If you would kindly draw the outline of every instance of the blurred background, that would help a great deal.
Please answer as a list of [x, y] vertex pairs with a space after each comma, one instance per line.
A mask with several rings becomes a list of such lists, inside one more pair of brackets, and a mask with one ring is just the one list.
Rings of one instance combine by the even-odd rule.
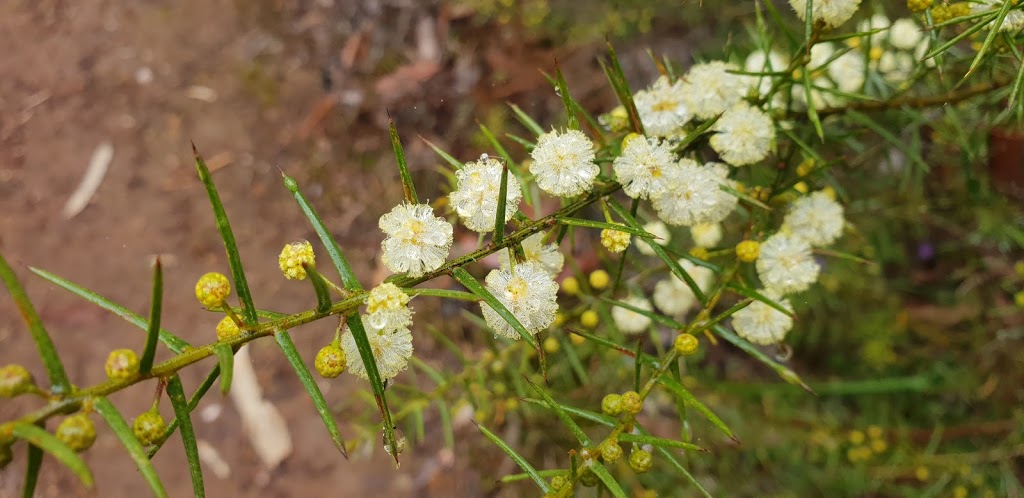
[[[9, 0], [0, 4], [0, 38], [7, 49], [0, 61], [0, 247], [23, 279], [75, 382], [87, 386], [104, 379], [102, 361], [113, 348], [141, 346], [142, 335], [125, 322], [30, 275], [27, 266], [45, 268], [141, 313], [148, 308], [150, 259], [159, 254], [165, 263], [165, 326], [192, 343], [210, 342], [218, 319], [195, 304], [192, 285], [203, 272], [227, 270], [222, 245], [192, 163], [190, 140], [208, 160], [231, 218], [257, 305], [291, 313], [310, 307], [307, 284], [282, 280], [275, 261], [283, 243], [317, 238], [279, 181], [281, 169], [296, 179], [342, 244], [363, 282], [377, 282], [387, 273], [374, 258], [380, 241], [377, 218], [402, 198], [387, 131], [388, 111], [402, 135], [421, 198], [438, 199], [447, 183], [425, 139], [465, 160], [491, 150], [478, 125], [499, 133], [512, 131], [510, 101], [547, 126], [565, 119], [560, 102], [544, 79], [557, 58], [575, 97], [595, 114], [616, 105], [597, 60], [612, 40], [635, 90], [658, 75], [645, 50], [649, 48], [685, 67], [704, 53], [714, 54], [749, 27], [750, 3], [700, 5], [698, 1], [570, 0], [299, 0], [211, 1]], [[1014, 189], [1024, 187], [1019, 156], [966, 154], [937, 139], [928, 147], [930, 172], [899, 188], [863, 163], [896, 161], [882, 150], [864, 145], [843, 181], [847, 191], [864, 193], [847, 211], [859, 234], [846, 248], [879, 262], [872, 272], [856, 262], [834, 262], [797, 310], [801, 319], [790, 336], [791, 364], [816, 390], [817, 397], [784, 383], [740, 354], [709, 355], [687, 378], [690, 387], [732, 427], [743, 446], [716, 440], [710, 454], [690, 458], [693, 472], [715, 495], [728, 496], [1020, 496], [1024, 442], [1021, 438], [1024, 280], [1024, 214]], [[432, 418], [397, 470], [378, 446], [350, 462], [338, 456], [290, 366], [271, 342], [258, 340], [249, 351], [265, 395], [286, 418], [295, 446], [291, 456], [275, 469], [265, 469], [248, 443], [230, 401], [212, 392], [197, 411], [196, 433], [217, 455], [206, 460], [208, 496], [530, 496], [531, 488], [497, 486], [494, 477], [518, 470], [465, 420], [456, 420], [454, 448], [447, 448]], [[99, 423], [100, 438], [85, 458], [96, 474], [97, 488], [85, 491], [71, 474], [47, 460], [36, 496], [145, 496], [148, 488], [115, 438]], [[373, 406], [355, 391], [364, 385], [349, 376], [320, 384], [347, 436], [356, 431], [347, 420], [373, 420]], [[23, 361], [40, 377], [31, 342], [9, 298], [0, 299], [0, 362]], [[175, 436], [154, 461], [172, 497], [192, 494], [184, 456]], [[112, 152], [109, 166], [87, 204], [67, 207], [97, 152]], [[293, 338], [307, 359], [328, 341], [336, 323], [326, 320], [298, 329]], [[544, 455], [546, 434], [525, 415], [511, 436], [526, 455]], [[126, 416], [147, 409], [151, 393], [148, 384], [113, 396]], [[0, 497], [21, 495], [22, 455], [0, 474]], [[963, 138], [985, 152], [992, 138], [1016, 143], [1013, 133], [972, 126]], [[665, 474], [647, 484], [663, 496], [689, 496]], [[32, 407], [31, 399], [0, 402], [0, 420], [8, 420]], [[181, 374], [190, 392], [214, 363], [210, 360]], [[443, 347], [418, 341], [417, 356], [443, 355]], [[906, 15], [904, 5], [878, 4], [893, 17]], [[446, 310], [417, 307], [418, 321]], [[449, 334], [457, 339], [477, 334], [468, 326]]]

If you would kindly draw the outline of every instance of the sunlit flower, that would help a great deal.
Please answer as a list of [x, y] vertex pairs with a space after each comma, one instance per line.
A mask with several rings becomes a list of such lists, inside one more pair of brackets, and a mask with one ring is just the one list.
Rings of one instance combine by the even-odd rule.
[[905, 50], [913, 50], [919, 43], [924, 38], [924, 34], [917, 22], [910, 18], [897, 19], [890, 27], [889, 32], [889, 42], [894, 48]]
[[578, 130], [569, 130], [563, 133], [552, 131], [540, 136], [536, 146], [531, 153], [533, 160], [529, 171], [535, 175], [539, 188], [552, 195], [563, 197], [575, 196], [588, 190], [601, 169], [593, 162], [595, 155], [592, 142], [586, 135]]
[[691, 236], [696, 247], [710, 248], [714, 247], [721, 241], [723, 233], [721, 225], [716, 222], [714, 223], [704, 223], [693, 225], [690, 229]]
[[[659, 220], [655, 220], [644, 225], [642, 229], [658, 238], [652, 240], [653, 243], [664, 246], [670, 242], [671, 238], [671, 234], [667, 225], [663, 222]], [[649, 256], [655, 255], [654, 250], [645, 242], [639, 242], [636, 246], [640, 253]]]
[[845, 223], [843, 206], [823, 192], [819, 191], [800, 198], [793, 202], [789, 212], [784, 219], [783, 224], [785, 228], [791, 236], [802, 239], [812, 246], [827, 246], [833, 243], [841, 234]]
[[[536, 233], [523, 240], [521, 244], [525, 257], [525, 261], [538, 263], [553, 277], [559, 274], [563, 268], [564, 257], [555, 243], [543, 244], [544, 233]], [[501, 262], [501, 268], [505, 270], [510, 270], [510, 262], [509, 251], [505, 250], [500, 252]]]
[[[449, 195], [449, 200], [468, 229], [485, 234], [494, 230], [498, 205], [503, 166], [498, 160], [483, 155], [478, 162], [468, 162], [456, 172], [457, 182], [457, 189]], [[517, 179], [509, 172], [507, 182], [505, 222], [509, 221], [516, 213], [522, 197], [520, 185]]]
[[770, 237], [761, 244], [756, 267], [759, 277], [766, 288], [784, 295], [805, 290], [817, 280], [820, 270], [820, 266], [813, 258], [810, 245], [803, 239], [779, 233]]
[[743, 101], [725, 111], [712, 127], [717, 133], [710, 138], [710, 145], [727, 163], [737, 166], [753, 164], [765, 158], [768, 154], [775, 137], [775, 128], [772, 119], [760, 109], [750, 106]]
[[[499, 269], [492, 270], [485, 279], [486, 287], [500, 303], [505, 306], [527, 331], [535, 333], [549, 326], [554, 320], [558, 307], [556, 301], [558, 286], [544, 268], [539, 263], [525, 262], [515, 266], [511, 271]], [[486, 303], [482, 301], [481, 306], [483, 316], [486, 322], [496, 335], [512, 339], [520, 339], [520, 334]]]
[[[653, 320], [650, 317], [645, 315], [623, 307], [616, 306], [611, 310], [612, 317], [618, 329], [625, 334], [637, 334], [646, 330]], [[621, 300], [625, 304], [648, 311], [653, 310], [650, 303], [646, 298], [639, 296], [631, 296]]]
[[671, 225], [682, 226], [689, 226], [710, 221], [711, 216], [719, 200], [718, 192], [720, 191], [718, 179], [711, 169], [698, 165], [695, 161], [685, 158], [680, 160], [677, 167], [664, 171], [669, 188], [664, 194], [653, 199], [652, 203], [660, 219]]
[[[834, 28], [844, 23], [852, 17], [860, 4], [860, 0], [814, 0], [812, 7], [812, 21], [823, 21], [827, 26]], [[805, 21], [808, 0], [789, 0], [789, 2], [800, 19]]]
[[307, 273], [302, 263], [312, 266], [315, 264], [315, 254], [311, 245], [308, 241], [298, 241], [286, 245], [282, 250], [279, 256], [279, 266], [286, 278], [291, 279], [302, 280], [307, 277]]
[[684, 77], [684, 103], [690, 112], [698, 118], [703, 119], [709, 119], [721, 113], [741, 100], [746, 94], [749, 84], [746, 76], [731, 73], [727, 71], [739, 69], [734, 66], [721, 61], [712, 61], [694, 65]]
[[[382, 328], [376, 327], [376, 321], [363, 314], [363, 322], [369, 343], [382, 380], [386, 380], [394, 377], [406, 368], [413, 352], [412, 335], [408, 327], [400, 327], [396, 329]], [[369, 378], [366, 368], [359, 353], [356, 343], [351, 331], [346, 331], [341, 337], [341, 346], [346, 359], [349, 372], [363, 379]]]
[[611, 229], [603, 229], [600, 234], [600, 239], [603, 246], [609, 251], [613, 253], [617, 253], [625, 251], [629, 247], [631, 240], [631, 235], [627, 232]]
[[410, 276], [419, 276], [426, 272], [439, 268], [446, 259], [453, 241], [453, 226], [442, 218], [434, 216], [432, 208], [425, 204], [400, 204], [379, 219], [379, 227], [387, 236], [381, 245], [382, 251], [382, 262], [392, 271], [398, 273], [408, 272]]
[[[778, 310], [763, 302], [755, 300], [747, 306], [732, 315], [732, 325], [738, 335], [753, 343], [761, 345], [769, 345], [781, 342], [792, 327], [793, 321], [792, 317]], [[769, 290], [760, 290], [761, 294], [777, 303], [787, 310], [792, 311], [790, 303], [779, 295]]]
[[[653, 295], [654, 304], [660, 310], [669, 315], [677, 317], [682, 315], [697, 303], [696, 297], [689, 286], [682, 280], [672, 275], [667, 278], [656, 283]], [[702, 292], [707, 292], [713, 280], [714, 272], [706, 267], [699, 266], [686, 259], [681, 259], [677, 262], [682, 268], [694, 281]]]
[[665, 137], [671, 135], [688, 122], [692, 117], [683, 102], [685, 89], [681, 81], [670, 83], [667, 76], [660, 76], [649, 88], [638, 92], [634, 96], [634, 101], [646, 134]]
[[368, 315], [364, 315], [364, 320], [371, 322], [376, 329], [390, 329], [394, 330], [403, 327], [409, 327], [412, 323], [412, 312], [407, 305], [410, 300], [409, 296], [393, 283], [381, 283], [369, 292], [366, 301]]
[[617, 179], [623, 186], [623, 190], [629, 197], [644, 199], [658, 197], [668, 189], [669, 183], [666, 178], [667, 170], [675, 168], [675, 159], [670, 149], [658, 139], [645, 137], [638, 135], [629, 135], [623, 142], [622, 153], [613, 161], [613, 169]]

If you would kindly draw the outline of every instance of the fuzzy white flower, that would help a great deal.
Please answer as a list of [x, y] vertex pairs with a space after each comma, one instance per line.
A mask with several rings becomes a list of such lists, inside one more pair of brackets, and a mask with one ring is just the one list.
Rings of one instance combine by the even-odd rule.
[[[1012, 7], [1011, 7], [999, 28], [1002, 31], [1021, 31], [1024, 27], [1024, 12]], [[981, 0], [971, 4], [971, 13], [978, 13], [990, 10], [1002, 8], [1003, 1], [999, 0]]]
[[924, 37], [924, 34], [917, 22], [910, 18], [901, 18], [892, 23], [889, 30], [889, 43], [894, 47], [898, 49], [909, 50], [913, 50]]
[[915, 62], [914, 58], [910, 53], [899, 51], [885, 51], [879, 60], [878, 64], [878, 68], [887, 82], [893, 85], [897, 85], [907, 82], [913, 73]]
[[657, 136], [666, 137], [676, 132], [692, 118], [692, 116], [683, 102], [685, 89], [681, 80], [671, 84], [667, 76], [660, 76], [649, 88], [638, 92], [634, 96], [634, 101], [646, 134]]
[[403, 327], [409, 327], [412, 323], [412, 311], [408, 308], [409, 296], [393, 283], [382, 283], [369, 292], [366, 301], [368, 315], [364, 315], [364, 319], [372, 323], [372, 326], [378, 329], [387, 329], [396, 330]]
[[414, 277], [441, 267], [446, 259], [453, 241], [453, 226], [442, 218], [434, 216], [432, 208], [425, 204], [414, 205], [402, 204], [395, 207], [379, 219], [379, 227], [387, 236], [382, 243], [382, 261], [392, 271], [398, 273], [407, 272]]
[[756, 264], [758, 275], [765, 288], [783, 295], [805, 290], [817, 280], [821, 268], [812, 256], [811, 247], [805, 240], [782, 233], [777, 233], [766, 240], [760, 245], [759, 254]]
[[[763, 50], [756, 50], [748, 55], [744, 63], [744, 71], [755, 73], [779, 72], [787, 68], [789, 63], [786, 56], [773, 50], [766, 52]], [[764, 96], [770, 89], [772, 85], [772, 76], [749, 76], [750, 88], [757, 88], [759, 96]]]
[[[494, 231], [503, 166], [498, 160], [482, 155], [478, 162], [468, 162], [456, 172], [457, 182], [457, 189], [449, 195], [449, 200], [468, 229], [482, 233]], [[507, 179], [505, 222], [509, 221], [517, 211], [522, 195], [519, 181], [510, 173]]]
[[727, 72], [738, 68], [733, 65], [718, 60], [694, 65], [684, 77], [684, 103], [689, 111], [699, 119], [709, 119], [721, 113], [739, 101], [745, 96], [749, 86], [749, 81], [747, 76]]
[[[822, 21], [829, 27], [835, 28], [847, 21], [854, 15], [860, 3], [860, 0], [813, 0], [812, 13], [812, 21]], [[789, 0], [790, 4], [796, 13], [801, 20], [806, 20], [806, 12], [808, 0]]]
[[[679, 317], [697, 303], [696, 297], [689, 286], [682, 280], [673, 275], [668, 278], [660, 281], [655, 284], [653, 296], [654, 303], [657, 308], [668, 315]], [[695, 264], [685, 259], [681, 259], [677, 262], [682, 268], [694, 281], [702, 292], [707, 292], [713, 280], [714, 272], [707, 268]]]
[[827, 71], [829, 76], [836, 84], [839, 90], [850, 93], [859, 92], [864, 85], [866, 72], [866, 61], [863, 54], [859, 51], [851, 50], [839, 56], [827, 66]]
[[671, 225], [680, 226], [690, 226], [709, 221], [720, 199], [718, 194], [720, 191], [718, 178], [712, 169], [701, 166], [692, 160], [685, 158], [678, 161], [677, 168], [667, 169], [664, 176], [670, 186], [664, 194], [653, 199], [652, 204], [661, 220]]
[[[536, 233], [524, 239], [521, 243], [525, 257], [525, 261], [538, 263], [553, 277], [558, 275], [562, 270], [564, 263], [564, 256], [558, 249], [557, 245], [553, 243], [547, 244], [543, 244], [544, 233]], [[504, 250], [500, 252], [501, 262], [501, 269], [508, 270], [511, 268], [509, 251]]]
[[629, 197], [644, 199], [658, 197], [668, 189], [669, 184], [666, 178], [666, 170], [672, 169], [676, 167], [674, 156], [668, 146], [658, 139], [645, 137], [638, 135], [629, 135], [624, 140], [621, 154], [613, 161], [613, 169], [617, 179], [623, 186], [623, 190]]
[[696, 247], [709, 248], [715, 247], [721, 240], [723, 235], [722, 226], [717, 222], [712, 223], [701, 223], [690, 227], [690, 233]]
[[880, 32], [864, 36], [864, 40], [872, 46], [879, 46], [888, 34], [884, 29], [890, 27], [891, 21], [883, 14], [875, 14], [868, 18], [861, 20], [857, 25], [857, 32], [866, 33], [877, 29]]
[[575, 196], [589, 190], [601, 169], [593, 162], [595, 155], [592, 142], [586, 135], [578, 130], [568, 130], [562, 134], [552, 131], [540, 136], [536, 146], [531, 153], [533, 160], [529, 171], [535, 175], [539, 188], [552, 195], [563, 197]]
[[[413, 352], [412, 335], [408, 327], [401, 327], [394, 329], [376, 327], [377, 321], [367, 315], [363, 315], [363, 321], [369, 343], [382, 380], [386, 380], [394, 377], [406, 368]], [[364, 379], [369, 379], [368, 374], [363, 363], [351, 331], [346, 331], [341, 337], [340, 343], [348, 363], [348, 371], [353, 374]]]
[[[664, 246], [671, 240], [671, 234], [667, 225], [663, 221], [656, 220], [649, 222], [643, 226], [644, 231], [656, 236], [658, 238], [651, 241], [656, 244]], [[636, 246], [640, 253], [649, 256], [655, 255], [654, 250], [645, 242], [638, 242]]]
[[802, 239], [812, 246], [827, 246], [831, 244], [841, 236], [845, 222], [843, 206], [823, 192], [819, 191], [795, 200], [783, 222], [784, 231], [788, 231], [791, 236]]
[[[718, 223], [725, 219], [734, 210], [738, 203], [738, 198], [732, 194], [718, 187], [717, 194], [717, 201], [708, 216], [706, 223]], [[728, 178], [730, 169], [726, 164], [717, 162], [706, 163], [705, 168], [710, 170], [715, 176], [720, 186], [727, 186], [735, 190], [739, 189], [739, 183]]]
[[[525, 262], [515, 266], [511, 271], [499, 269], [490, 271], [485, 280], [486, 286], [496, 299], [506, 307], [528, 332], [535, 333], [549, 326], [554, 320], [558, 307], [556, 301], [558, 285], [543, 267], [539, 263]], [[512, 339], [520, 339], [520, 334], [486, 303], [481, 302], [482, 313], [486, 322], [496, 335]]]
[[[738, 335], [753, 343], [761, 345], [769, 345], [781, 342], [792, 327], [793, 321], [792, 317], [760, 301], [755, 301], [732, 315], [732, 325]], [[777, 294], [769, 290], [760, 290], [761, 293], [787, 310], [792, 311], [792, 307], [790, 303]]]
[[[644, 331], [648, 328], [652, 321], [650, 317], [645, 315], [623, 307], [616, 306], [611, 311], [612, 317], [617, 328], [625, 334], [638, 334]], [[630, 296], [622, 300], [623, 303], [646, 311], [652, 311], [651, 303], [645, 298], [640, 296]]]
[[807, 94], [810, 93], [811, 102], [817, 109], [834, 106], [840, 103], [840, 99], [828, 90], [836, 87], [834, 82], [824, 74], [828, 71], [823, 71], [835, 52], [835, 45], [830, 42], [815, 44], [811, 49], [809, 61], [804, 71], [810, 71], [810, 89], [808, 93], [802, 76], [799, 82], [793, 85], [791, 91], [792, 102], [800, 108], [805, 109], [808, 103]]
[[775, 137], [775, 129], [773, 120], [763, 111], [744, 102], [740, 102], [725, 111], [712, 127], [717, 133], [710, 138], [710, 146], [727, 162], [735, 166], [741, 166], [755, 163], [767, 157]]

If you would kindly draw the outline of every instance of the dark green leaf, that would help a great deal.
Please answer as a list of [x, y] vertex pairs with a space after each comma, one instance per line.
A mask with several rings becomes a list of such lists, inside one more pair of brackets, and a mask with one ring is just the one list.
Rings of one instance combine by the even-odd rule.
[[696, 479], [676, 458], [667, 448], [656, 446], [658, 453], [671, 463], [679, 472], [707, 498], [713, 498], [712, 496]]
[[227, 395], [231, 386], [233, 375], [233, 369], [234, 351], [231, 345], [227, 344], [216, 344], [214, 347], [214, 352], [218, 360], [218, 364], [220, 368], [221, 375], [220, 390], [222, 395]]
[[994, 20], [990, 26], [989, 32], [981, 47], [978, 51], [963, 79], [967, 79], [978, 67], [991, 48], [997, 36], [1001, 31], [1001, 27], [1010, 9], [1015, 6], [1016, 2], [1004, 1], [1001, 6]]
[[573, 100], [569, 92], [565, 78], [556, 61], [556, 85], [558, 93], [562, 100], [565, 109], [567, 120], [567, 128], [573, 130], [579, 130], [579, 122], [574, 110]]
[[594, 461], [590, 466], [590, 470], [596, 474], [615, 498], [628, 498], [628, 496], [615, 479], [601, 462]]
[[[383, 425], [384, 441], [388, 448], [397, 448], [394, 432], [394, 424], [387, 403], [385, 389], [371, 346], [361, 319], [357, 313], [347, 317], [347, 323], [352, 334], [368, 377], [376, 402], [381, 413]], [[391, 452], [396, 464], [398, 463], [398, 451]]]
[[53, 343], [48, 333], [44, 327], [33, 305], [10, 266], [0, 253], [0, 278], [8, 289], [12, 298], [29, 330], [38, 351], [46, 368], [51, 385], [51, 391], [55, 394], [63, 394], [70, 392], [70, 384], [66, 372]]
[[792, 310], [787, 309], [774, 300], [770, 299], [759, 292], [748, 287], [735, 283], [728, 284], [728, 288], [745, 297], [759, 301], [788, 316], [793, 317], [795, 316]]
[[619, 441], [644, 445], [649, 444], [660, 447], [675, 448], [698, 451], [708, 451], [697, 445], [690, 443], [662, 438], [646, 435], [639, 435], [627, 433], [619, 434]]
[[106, 397], [95, 397], [94, 402], [94, 408], [106, 421], [108, 425], [126, 448], [133, 460], [155, 495], [160, 498], [166, 498], [167, 494], [155, 470], [144, 449], [134, 435], [131, 428], [113, 404]]
[[[83, 484], [89, 487], [93, 485], [93, 476], [83, 460], [71, 449], [58, 439], [55, 435], [51, 434], [44, 429], [33, 424], [22, 422], [14, 422], [13, 427], [13, 434], [16, 438], [24, 440], [32, 447], [36, 447], [51, 455], [63, 464], [79, 478]], [[30, 462], [29, 470], [36, 477], [26, 476], [26, 487], [34, 487], [41, 461], [37, 460]]]
[[190, 417], [190, 412], [181, 381], [175, 374], [168, 383], [166, 390], [181, 430], [181, 436], [189, 468], [194, 496], [200, 498], [205, 496], [204, 484], [196, 439]]
[[503, 164], [500, 183], [497, 209], [494, 228], [493, 243], [496, 245], [501, 244], [504, 238], [506, 207], [507, 209], [507, 193], [509, 169], [507, 164]]
[[648, 239], [661, 240], [660, 238], [642, 229], [622, 224], [593, 220], [559, 216], [555, 218], [559, 224], [584, 227], [599, 229], [611, 229], [627, 233]]
[[470, 291], [478, 296], [511, 326], [534, 349], [538, 348], [537, 342], [534, 336], [529, 332], [525, 328], [511, 312], [471, 275], [464, 268], [458, 267], [452, 270], [451, 275]]
[[[219, 377], [220, 368], [217, 364], [211, 371], [190, 399], [187, 406], [187, 411], [190, 413], [195, 410], [201, 400]], [[168, 425], [163, 434], [150, 448], [147, 453], [147, 457], [152, 459], [166, 441], [175, 431], [179, 425], [179, 421], [175, 417]]]
[[660, 376], [658, 382], [665, 387], [676, 396], [684, 401], [687, 405], [691, 406], [707, 418], [711, 423], [729, 437], [735, 440], [736, 439], [733, 433], [724, 422], [705, 405], [698, 400], [686, 389], [680, 383], [668, 376]]
[[26, 470], [23, 487], [23, 498], [34, 498], [44, 454], [42, 449], [35, 445], [31, 444], [27, 444]]
[[162, 305], [163, 280], [162, 265], [158, 256], [154, 263], [150, 313], [147, 331], [147, 338], [142, 357], [140, 361], [140, 374], [145, 375], [150, 372], [155, 356], [156, 348], [159, 337]]
[[792, 384], [797, 385], [809, 392], [814, 392], [794, 371], [772, 359], [754, 345], [737, 335], [732, 331], [720, 325], [715, 325], [711, 329], [717, 335], [753, 357], [760, 362], [771, 368], [784, 380]]
[[447, 162], [451, 165], [457, 169], [463, 168], [464, 164], [456, 159], [452, 156], [443, 150], [424, 138], [420, 137], [424, 142], [428, 144], [435, 152]]
[[629, 117], [634, 132], [644, 135], [644, 128], [628, 85], [627, 78], [620, 64], [619, 60], [612, 44], [608, 41], [607, 46], [610, 63], [610, 66], [601, 61], [601, 64], [620, 102], [624, 107]]
[[414, 184], [409, 171], [400, 138], [393, 120], [389, 113], [388, 118], [389, 132], [403, 187], [404, 195], [406, 202], [415, 205], [419, 203]]
[[287, 359], [295, 371], [297, 376], [309, 395], [317, 411], [324, 423], [331, 438], [342, 455], [348, 458], [344, 440], [340, 433], [326, 400], [305, 363], [299, 354], [287, 331], [282, 330], [275, 333], [275, 339]]
[[551, 490], [547, 482], [527, 460], [520, 455], [499, 437], [483, 426], [474, 421], [474, 423], [483, 434], [503, 451], [535, 482], [542, 492], [546, 493]]
[[508, 104], [521, 124], [530, 131], [537, 137], [544, 134], [544, 131], [537, 122], [519, 108], [516, 104], [508, 103]]
[[546, 392], [529, 379], [527, 376], [523, 375], [523, 378], [538, 395], [547, 403], [551, 410], [555, 412], [559, 419], [574, 435], [582, 446], [587, 446], [591, 445], [591, 441], [579, 425], [575, 423], [554, 399]]
[[317, 305], [315, 309], [319, 313], [324, 313], [328, 311], [332, 304], [329, 286], [324, 276], [317, 271], [313, 266], [304, 262], [302, 265], [306, 272], [309, 280], [313, 287], [317, 298]]

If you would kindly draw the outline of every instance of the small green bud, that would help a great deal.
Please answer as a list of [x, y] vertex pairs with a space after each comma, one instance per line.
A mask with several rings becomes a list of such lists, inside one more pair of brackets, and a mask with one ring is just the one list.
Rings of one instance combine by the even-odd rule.
[[90, 448], [96, 439], [96, 434], [95, 427], [89, 416], [83, 413], [78, 413], [64, 419], [59, 425], [55, 434], [58, 439], [75, 452], [82, 452]]
[[623, 448], [615, 441], [609, 441], [601, 446], [601, 456], [604, 461], [609, 464], [614, 464], [623, 456]]
[[569, 484], [570, 481], [563, 475], [560, 474], [553, 477], [550, 482], [552, 490], [560, 490], [564, 487]]
[[30, 372], [21, 365], [13, 364], [0, 367], [0, 397], [7, 398], [16, 396], [32, 390], [35, 383], [34, 379]]
[[692, 334], [684, 333], [677, 337], [674, 342], [674, 348], [680, 355], [687, 356], [696, 353], [699, 347], [699, 339]]
[[198, 281], [195, 288], [196, 299], [204, 306], [208, 308], [215, 308], [219, 307], [231, 293], [231, 286], [227, 277], [221, 273], [211, 272], [203, 275]]
[[621, 402], [621, 396], [618, 394], [607, 394], [602, 400], [601, 407], [604, 414], [612, 416], [617, 416], [622, 413]]
[[335, 378], [342, 374], [347, 366], [347, 360], [344, 351], [340, 348], [334, 345], [328, 345], [320, 349], [315, 358], [315, 368], [320, 375], [325, 378]]
[[629, 465], [634, 472], [641, 473], [649, 472], [653, 465], [653, 459], [650, 453], [642, 449], [638, 449], [631, 452], [629, 459]]
[[589, 467], [582, 472], [580, 476], [579, 481], [583, 486], [588, 487], [592, 487], [596, 486], [599, 482], [599, 478]]
[[313, 266], [315, 265], [315, 254], [311, 245], [308, 241], [304, 240], [287, 244], [282, 250], [279, 256], [279, 266], [285, 277], [292, 280], [303, 280], [308, 276], [303, 263]]
[[241, 334], [241, 332], [238, 326], [230, 316], [225, 316], [218, 324], [216, 327], [216, 332], [218, 341], [228, 341], [237, 337]]
[[111, 352], [106, 362], [105, 367], [107, 377], [112, 380], [124, 380], [130, 378], [139, 372], [139, 361], [138, 357], [134, 351], [129, 349], [118, 349]]
[[643, 401], [638, 393], [634, 391], [628, 391], [622, 394], [620, 403], [622, 412], [631, 415], [637, 415], [642, 409]]
[[132, 428], [135, 436], [144, 447], [155, 443], [163, 434], [166, 428], [166, 423], [159, 413], [154, 411], [149, 411], [140, 415], [134, 420]]

